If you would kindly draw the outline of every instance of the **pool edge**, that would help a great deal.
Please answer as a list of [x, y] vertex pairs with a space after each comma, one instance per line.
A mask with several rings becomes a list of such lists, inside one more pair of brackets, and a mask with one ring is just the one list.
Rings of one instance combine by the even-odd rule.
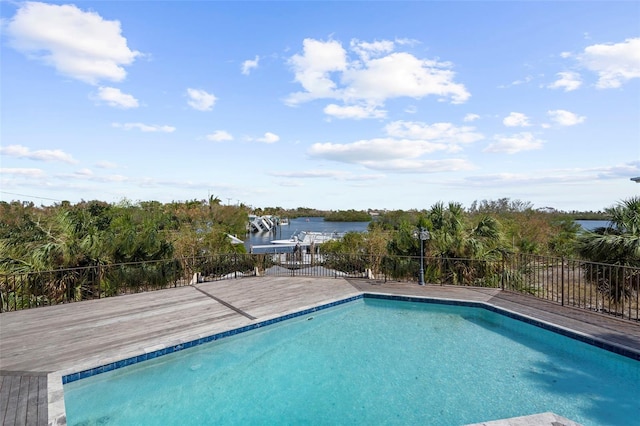
[[411, 296], [383, 293], [363, 293], [364, 298], [395, 300], [423, 303], [431, 303], [482, 308], [516, 320], [524, 322], [546, 330], [551, 331], [582, 342], [640, 362], [640, 352], [634, 349], [620, 344], [608, 342], [597, 337], [549, 322], [545, 321], [495, 305], [486, 301], [474, 301], [468, 300]]
[[48, 414], [48, 426], [62, 426], [67, 424], [66, 417], [66, 411], [64, 403], [64, 385], [79, 380], [145, 361], [224, 338], [232, 336], [305, 315], [351, 302], [363, 299], [365, 294], [361, 293], [355, 295], [312, 306], [293, 312], [253, 323], [178, 344], [174, 344], [108, 363], [89, 368], [84, 368], [79, 371], [73, 367], [47, 374]]
[[80, 371], [76, 371], [72, 368], [55, 372], [49, 374], [47, 383], [48, 403], [48, 425], [53, 426], [59, 426], [66, 425], [66, 410], [64, 404], [64, 385], [82, 379], [144, 361], [238, 334], [322, 310], [365, 298], [393, 300], [409, 302], [426, 303], [482, 308], [498, 314], [542, 328], [634, 360], [640, 362], [640, 352], [620, 344], [612, 343], [588, 334], [512, 311], [503, 307], [499, 307], [487, 301], [483, 301], [402, 295], [386, 293], [373, 293], [365, 291], [359, 294], [310, 307], [298, 311], [246, 325], [187, 342], [161, 348], [139, 355]]

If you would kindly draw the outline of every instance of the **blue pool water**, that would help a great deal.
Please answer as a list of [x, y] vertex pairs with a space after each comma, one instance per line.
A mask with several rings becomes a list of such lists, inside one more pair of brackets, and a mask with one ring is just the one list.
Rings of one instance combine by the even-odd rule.
[[80, 380], [64, 385], [67, 420], [70, 425], [112, 424], [116, 425], [221, 424], [265, 425], [283, 424], [356, 425], [385, 424], [458, 425], [551, 411], [585, 425], [629, 425], [640, 420], [640, 362], [595, 347], [480, 308], [371, 299], [363, 299], [339, 306]]

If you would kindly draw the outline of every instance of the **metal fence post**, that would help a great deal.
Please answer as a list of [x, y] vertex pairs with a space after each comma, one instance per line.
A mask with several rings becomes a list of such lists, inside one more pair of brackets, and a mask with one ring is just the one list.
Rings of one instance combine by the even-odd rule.
[[563, 256], [561, 259], [562, 264], [561, 265], [561, 306], [564, 306], [564, 297], [565, 281], [564, 266], [565, 262], [565, 258]]

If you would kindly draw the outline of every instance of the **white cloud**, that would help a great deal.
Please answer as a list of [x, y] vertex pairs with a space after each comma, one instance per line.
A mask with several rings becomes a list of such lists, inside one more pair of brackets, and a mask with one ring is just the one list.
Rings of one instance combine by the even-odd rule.
[[381, 179], [386, 176], [383, 174], [374, 174], [358, 175], [348, 172], [337, 170], [306, 170], [302, 171], [278, 172], [269, 173], [273, 176], [298, 179], [333, 179], [342, 181], [357, 182], [362, 181], [369, 182], [376, 179]]
[[60, 174], [56, 175], [57, 178], [62, 179], [71, 179], [83, 181], [87, 181], [105, 183], [116, 183], [131, 182], [136, 183], [132, 179], [126, 176], [122, 175], [96, 175], [89, 169], [84, 168], [76, 171], [71, 174]]
[[389, 138], [379, 138], [368, 140], [361, 140], [348, 144], [318, 143], [311, 146], [308, 152], [311, 157], [352, 164], [357, 164], [372, 170], [379, 170], [400, 173], [429, 173], [472, 169], [473, 167], [468, 161], [461, 159], [445, 159], [439, 160], [419, 159], [422, 155], [447, 149], [447, 145], [420, 140], [410, 140], [404, 139], [400, 140]]
[[83, 168], [83, 169], [78, 170], [75, 172], [74, 173], [79, 176], [86, 177], [91, 177], [94, 175], [92, 171], [93, 170], [91, 170], [87, 168]]
[[286, 100], [288, 104], [295, 105], [316, 99], [333, 99], [345, 102], [346, 106], [362, 104], [382, 106], [387, 99], [401, 97], [421, 98], [432, 95], [449, 100], [453, 103], [464, 103], [470, 96], [463, 84], [453, 82], [455, 74], [450, 70], [452, 64], [434, 60], [420, 59], [409, 53], [392, 51], [401, 43], [383, 40], [370, 43], [353, 40], [350, 46], [353, 59], [339, 41], [334, 40], [324, 41], [306, 38], [303, 43], [303, 52], [292, 56], [289, 61], [295, 75], [295, 81], [301, 84], [304, 91], [290, 94]]
[[630, 176], [636, 176], [640, 174], [640, 161], [636, 161], [614, 166], [606, 166], [591, 168], [556, 169], [546, 170], [536, 170], [529, 173], [502, 173], [465, 177], [462, 185], [466, 186], [485, 187], [490, 186], [503, 187], [507, 185], [519, 185], [519, 186], [543, 183], [575, 183], [594, 182], [599, 180], [624, 179]]
[[569, 71], [567, 72], [561, 72], [557, 73], [558, 79], [546, 87], [554, 89], [558, 89], [562, 88], [566, 92], [572, 91], [577, 89], [583, 84], [579, 73]]
[[324, 109], [324, 113], [339, 119], [360, 119], [375, 118], [377, 119], [386, 118], [387, 112], [384, 110], [377, 109], [374, 105], [348, 105], [342, 106], [334, 104], [329, 104]]
[[455, 147], [461, 144], [469, 144], [484, 139], [483, 135], [476, 132], [474, 127], [470, 126], [457, 127], [450, 123], [443, 122], [441, 123], [428, 124], [420, 122], [395, 121], [385, 125], [385, 132], [390, 136], [396, 138], [404, 138], [417, 140], [434, 141], [445, 143]]
[[404, 159], [417, 158], [424, 154], [433, 152], [446, 150], [447, 146], [444, 144], [418, 140], [386, 138], [376, 138], [368, 140], [361, 140], [351, 143], [346, 144], [326, 143], [317, 143], [312, 145], [308, 152], [310, 156], [335, 161], [347, 163], [361, 164], [365, 162], [380, 162], [389, 161], [395, 159]]
[[520, 80], [516, 80], [508, 84], [498, 86], [498, 88], [508, 88], [514, 86], [516, 86], [529, 83], [533, 80], [533, 76], [529, 76], [524, 77], [526, 78]]
[[279, 136], [275, 134], [270, 132], [266, 132], [262, 138], [257, 138], [256, 141], [270, 144], [273, 143], [277, 142], [281, 139]]
[[0, 168], [0, 175], [8, 175], [21, 176], [35, 178], [41, 178], [45, 176], [45, 174], [43, 170], [35, 168]]
[[243, 75], [249, 75], [252, 69], [257, 68], [259, 63], [259, 56], [256, 56], [254, 60], [245, 60], [242, 65], [242, 71], [241, 71]]
[[132, 180], [128, 177], [123, 175], [106, 175], [108, 176], [96, 177], [92, 178], [92, 180], [97, 180], [103, 182], [118, 182], [116, 183], [126, 182]]
[[400, 173], [428, 173], [444, 171], [467, 170], [473, 168], [467, 160], [459, 159], [426, 159], [421, 157], [440, 152], [451, 153], [461, 151], [462, 145], [472, 143], [485, 138], [482, 134], [476, 132], [474, 128], [469, 126], [457, 127], [450, 123], [440, 123], [428, 124], [420, 122], [402, 121], [388, 123], [384, 128], [387, 137], [360, 140], [349, 143], [315, 143], [309, 148], [308, 153], [310, 157], [350, 164], [356, 164], [372, 170], [393, 171]]
[[363, 181], [363, 182], [382, 179], [387, 175], [380, 173], [377, 174], [370, 174], [352, 175], [348, 175], [341, 178], [342, 180], [354, 182]]
[[565, 110], [549, 110], [548, 114], [551, 120], [557, 124], [564, 126], [571, 126], [582, 123], [586, 120], [586, 117], [578, 115], [569, 111]]
[[544, 170], [546, 171], [537, 171], [530, 174], [520, 173], [501, 173], [473, 176], [465, 177], [463, 181], [463, 186], [468, 187], [481, 187], [479, 188], [496, 187], [503, 188], [509, 186], [513, 186], [517, 185], [521, 187], [529, 184], [554, 183], [562, 183], [582, 181], [586, 178], [582, 176], [577, 179], [568, 175], [558, 174], [554, 174], [554, 171]]
[[217, 142], [225, 141], [229, 141], [233, 140], [233, 136], [229, 133], [226, 131], [222, 130], [218, 130], [213, 133], [206, 136], [207, 140]]
[[290, 179], [287, 179], [280, 181], [277, 183], [279, 186], [286, 187], [292, 187], [296, 188], [303, 187], [304, 185], [301, 181], [297, 180]]
[[524, 151], [541, 149], [544, 141], [535, 138], [534, 135], [528, 132], [521, 133], [509, 136], [495, 136], [494, 138], [496, 142], [490, 144], [483, 152], [512, 154]]
[[126, 38], [122, 37], [120, 22], [105, 20], [95, 12], [85, 12], [73, 5], [58, 5], [35, 2], [26, 2], [21, 5], [16, 14], [6, 26], [10, 46], [30, 57], [53, 67], [61, 74], [95, 85], [101, 80], [122, 81], [126, 76], [125, 66], [131, 64], [140, 53], [129, 49]]
[[217, 99], [214, 95], [207, 92], [203, 90], [188, 88], [187, 90], [187, 94], [189, 98], [188, 105], [197, 110], [202, 111], [211, 111]]
[[101, 161], [97, 163], [96, 162], [95, 166], [102, 169], [111, 169], [118, 168], [118, 165], [115, 163], [107, 161]]
[[175, 127], [166, 125], [149, 125], [142, 123], [112, 123], [112, 127], [119, 128], [126, 130], [137, 129], [143, 132], [157, 132], [172, 133], [177, 129]]
[[118, 107], [126, 109], [133, 108], [137, 108], [139, 105], [138, 100], [131, 95], [122, 93], [119, 89], [111, 87], [99, 87], [98, 92], [97, 99], [106, 102], [110, 106], [114, 107]]
[[588, 69], [597, 73], [599, 77], [596, 87], [602, 89], [613, 88], [617, 88], [628, 81], [634, 78], [640, 78], [640, 38], [630, 38], [621, 43], [609, 44], [597, 44], [586, 47], [583, 53], [578, 56], [578, 60]]
[[622, 178], [626, 179], [631, 177], [640, 176], [640, 159], [632, 161], [614, 166], [606, 166], [591, 170], [597, 171], [597, 177], [600, 179], [617, 179]]
[[356, 53], [362, 60], [367, 61], [372, 57], [378, 57], [383, 55], [383, 54], [392, 52], [395, 48], [395, 42], [387, 40], [371, 42], [366, 42], [355, 39], [350, 41], [350, 47], [352, 51]]
[[303, 55], [295, 54], [288, 60], [295, 74], [295, 81], [301, 84], [305, 92], [292, 93], [288, 99], [288, 103], [295, 104], [315, 99], [340, 97], [340, 93], [336, 91], [336, 85], [330, 77], [330, 73], [347, 70], [347, 54], [339, 42], [331, 40], [326, 42], [306, 38], [303, 42]]
[[364, 63], [362, 68], [351, 67], [343, 73], [342, 80], [345, 84], [343, 95], [346, 99], [362, 99], [375, 102], [382, 102], [390, 98], [403, 97], [420, 98], [431, 95], [450, 99], [452, 103], [464, 103], [470, 96], [463, 84], [453, 83], [454, 73], [448, 68], [452, 66], [448, 63], [420, 59], [408, 53], [402, 52], [395, 52], [383, 57], [369, 60]]
[[345, 176], [347, 172], [332, 170], [307, 170], [303, 171], [291, 171], [285, 172], [279, 171], [270, 173], [270, 175], [279, 177], [294, 178], [341, 178]]
[[405, 45], [412, 46], [419, 45], [420, 43], [420, 41], [416, 39], [400, 38], [396, 38], [394, 42], [398, 45]]
[[460, 159], [425, 160], [417, 160], [397, 159], [383, 162], [373, 162], [365, 161], [360, 164], [366, 167], [375, 170], [392, 171], [398, 173], [436, 173], [456, 171], [471, 170], [475, 168], [468, 160]]
[[508, 127], [525, 127], [530, 126], [529, 119], [525, 114], [516, 112], [511, 112], [508, 116], [503, 119], [503, 124]]
[[465, 122], [471, 122], [476, 120], [480, 118], [480, 115], [472, 113], [467, 113], [469, 114], [466, 114], [463, 120]]
[[24, 158], [32, 160], [51, 162], [55, 162], [57, 161], [72, 164], [78, 163], [73, 159], [71, 155], [66, 153], [61, 150], [38, 150], [32, 151], [27, 147], [20, 145], [9, 145], [7, 146], [0, 147], [0, 154], [12, 157], [20, 158]]

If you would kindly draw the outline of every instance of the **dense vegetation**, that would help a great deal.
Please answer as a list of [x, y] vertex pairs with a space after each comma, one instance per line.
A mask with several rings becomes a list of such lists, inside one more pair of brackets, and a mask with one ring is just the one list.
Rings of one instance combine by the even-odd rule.
[[609, 219], [608, 226], [596, 228], [592, 231], [581, 234], [578, 239], [578, 252], [582, 257], [596, 260], [603, 263], [640, 267], [640, 197], [632, 197], [616, 206], [606, 209]]
[[[65, 202], [47, 207], [18, 202], [0, 202], [0, 274], [4, 274], [0, 283], [0, 312], [143, 291], [192, 282], [202, 276], [208, 278], [251, 274], [275, 265], [274, 260], [266, 255], [243, 255], [245, 246], [232, 244], [228, 234], [242, 235], [247, 229], [249, 213], [272, 214], [290, 217], [321, 212], [308, 209], [261, 211], [244, 206], [221, 205], [219, 198], [211, 197], [207, 200], [167, 203], [151, 202], [110, 204], [99, 201], [82, 202], [74, 205]], [[423, 250], [428, 258], [423, 273], [427, 282], [497, 287], [508, 281], [510, 288], [535, 293], [530, 274], [535, 268], [541, 271], [558, 264], [562, 272], [568, 258], [582, 258], [596, 263], [580, 262], [585, 282], [595, 285], [599, 293], [606, 295], [616, 311], [630, 305], [624, 301], [635, 300], [640, 284], [640, 266], [640, 198], [633, 198], [605, 210], [610, 225], [590, 232], [582, 231], [571, 216], [548, 209], [536, 210], [529, 203], [506, 200], [476, 202], [467, 210], [457, 203], [437, 203], [425, 210], [375, 212], [366, 233], [350, 232], [342, 239], [321, 244], [322, 266], [330, 270], [366, 272], [398, 278], [415, 277], [418, 273], [416, 260]], [[369, 213], [350, 210], [326, 215], [335, 220], [363, 220]], [[423, 245], [415, 235], [420, 228], [429, 234]], [[516, 258], [516, 267], [504, 267]], [[552, 267], [551, 275], [559, 273]], [[624, 265], [615, 269], [611, 264]]]
[[[601, 291], [608, 293], [610, 299], [618, 302], [624, 299], [629, 299], [640, 290], [640, 276], [639, 272], [619, 273], [613, 272], [609, 265], [640, 268], [640, 197], [633, 197], [620, 203], [616, 206], [606, 209], [609, 219], [608, 225], [579, 235], [577, 243], [577, 252], [583, 258], [599, 262], [590, 274], [598, 284]], [[629, 267], [623, 270], [633, 271]]]
[[[367, 234], [349, 233], [342, 240], [329, 242], [322, 246], [330, 266], [340, 269], [345, 254], [350, 254], [349, 263], [360, 263], [374, 270], [394, 268], [393, 274], [406, 274], [413, 266], [409, 259], [403, 265], [401, 256], [420, 256], [421, 243], [416, 232], [421, 228], [429, 232], [429, 238], [424, 243], [424, 252], [428, 260], [424, 273], [429, 282], [466, 283], [481, 286], [497, 287], [505, 270], [500, 265], [518, 254], [541, 256], [550, 264], [564, 264], [568, 258], [588, 260], [594, 263], [579, 263], [584, 270], [583, 279], [592, 284], [615, 304], [625, 300], [634, 300], [640, 286], [640, 272], [635, 269], [613, 268], [609, 265], [640, 267], [640, 198], [633, 198], [605, 210], [610, 225], [590, 231], [584, 231], [571, 216], [550, 210], [534, 210], [530, 204], [517, 201], [501, 200], [475, 203], [466, 211], [459, 203], [436, 203], [428, 210], [386, 212], [371, 223]], [[538, 290], [528, 290], [527, 265], [523, 270], [511, 269], [514, 287], [526, 292]]]
[[367, 212], [360, 211], [354, 210], [349, 210], [345, 211], [337, 211], [329, 212], [324, 215], [324, 220], [332, 222], [368, 222], [372, 220], [371, 215]]
[[380, 214], [369, 226], [369, 233], [357, 236], [349, 236], [342, 241], [331, 242], [325, 249], [340, 252], [359, 251], [371, 254], [372, 247], [376, 247], [376, 254], [409, 255], [419, 255], [419, 242], [412, 233], [418, 228], [426, 228], [430, 233], [430, 237], [425, 246], [426, 256], [477, 259], [494, 259], [509, 253], [526, 253], [557, 256], [576, 256], [575, 247], [576, 238], [581, 228], [569, 215], [553, 211], [534, 210], [529, 202], [504, 200], [474, 202], [470, 209], [464, 209], [461, 204], [453, 202], [446, 204], [440, 202], [425, 210], [399, 211], [388, 211]]
[[247, 211], [245, 207], [223, 206], [218, 199], [213, 197], [208, 200], [164, 204], [153, 202], [108, 204], [100, 201], [81, 202], [75, 205], [63, 203], [47, 207], [37, 207], [30, 203], [0, 203], [0, 272], [27, 272], [115, 263], [123, 263], [200, 256], [244, 250], [244, 246], [232, 245], [226, 234], [240, 234], [245, 232], [247, 220]]
[[36, 206], [32, 203], [0, 202], [0, 273], [39, 271], [86, 266], [168, 259], [187, 259], [223, 253], [244, 252], [243, 245], [232, 245], [226, 234], [241, 235], [245, 233], [249, 212], [290, 217], [322, 215], [327, 220], [370, 221], [368, 233], [350, 233], [341, 241], [330, 242], [323, 247], [324, 253], [356, 253], [381, 257], [387, 255], [418, 256], [420, 251], [419, 241], [412, 235], [420, 226], [430, 231], [430, 238], [425, 245], [425, 255], [445, 258], [496, 259], [510, 253], [527, 253], [565, 257], [579, 257], [639, 266], [638, 238], [640, 201], [633, 199], [604, 211], [605, 216], [612, 220], [612, 226], [592, 233], [581, 233], [571, 214], [555, 211], [551, 209], [537, 210], [530, 203], [506, 199], [474, 202], [468, 210], [458, 203], [436, 203], [428, 209], [420, 210], [379, 212], [372, 221], [368, 212], [354, 210], [327, 212], [306, 208], [290, 210], [279, 208], [252, 209], [243, 205], [222, 205], [219, 198], [162, 204], [154, 201], [135, 203], [125, 201], [114, 204], [97, 201], [82, 202], [74, 205], [65, 202], [51, 206]]

